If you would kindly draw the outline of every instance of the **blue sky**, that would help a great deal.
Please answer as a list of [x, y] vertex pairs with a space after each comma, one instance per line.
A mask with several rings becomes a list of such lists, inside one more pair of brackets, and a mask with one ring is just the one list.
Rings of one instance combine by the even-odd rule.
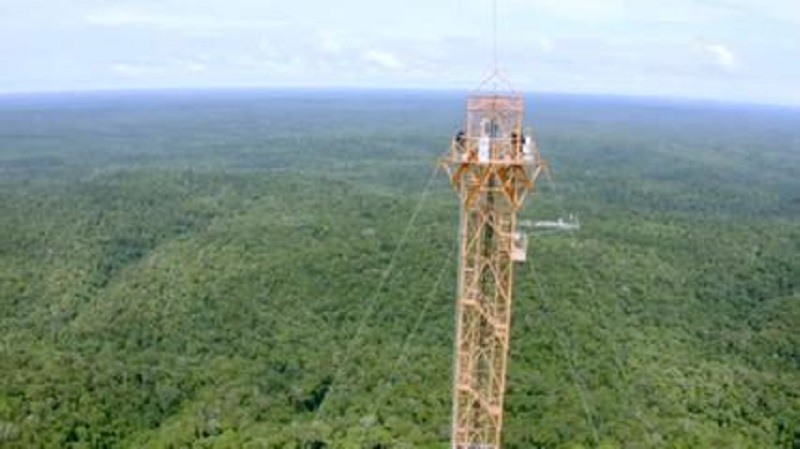
[[[408, 0], [393, 2], [374, 0], [296, 1], [249, 0], [0, 0], [0, 92], [146, 88], [268, 87], [472, 88], [492, 66], [492, 5], [490, 0]], [[800, 0], [498, 0], [500, 68], [520, 90], [685, 97], [800, 105]]]

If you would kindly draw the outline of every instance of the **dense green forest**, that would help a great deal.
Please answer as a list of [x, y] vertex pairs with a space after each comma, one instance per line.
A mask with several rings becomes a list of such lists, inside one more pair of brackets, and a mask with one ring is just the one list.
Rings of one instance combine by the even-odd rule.
[[[81, 93], [76, 94], [0, 97], [0, 448], [220, 447], [277, 448], [447, 448], [449, 436], [457, 202], [444, 174], [432, 171], [463, 118], [463, 94], [446, 92], [282, 91]], [[554, 180], [542, 180], [522, 216], [526, 219], [551, 219], [575, 212], [583, 223], [579, 232], [532, 232], [528, 262], [518, 266], [504, 441], [506, 448], [800, 448], [800, 109], [594, 97], [535, 95], [528, 99], [529, 114]]]

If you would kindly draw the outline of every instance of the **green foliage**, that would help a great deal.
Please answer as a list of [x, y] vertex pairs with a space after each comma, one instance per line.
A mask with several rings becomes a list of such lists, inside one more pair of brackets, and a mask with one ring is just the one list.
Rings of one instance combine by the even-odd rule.
[[[450, 94], [241, 93], [97, 95], [76, 99], [41, 97], [0, 99], [0, 447], [220, 447], [324, 449], [448, 448], [457, 201], [442, 174], [437, 175], [403, 244], [399, 244], [431, 170], [462, 115], [460, 97]], [[504, 440], [506, 448], [800, 447], [800, 156], [799, 111], [778, 109], [643, 103], [591, 98], [543, 97], [534, 110], [541, 146], [554, 168], [559, 190], [544, 180], [522, 218], [547, 218], [578, 212], [584, 227], [576, 234], [535, 233], [528, 263], [518, 267]]]

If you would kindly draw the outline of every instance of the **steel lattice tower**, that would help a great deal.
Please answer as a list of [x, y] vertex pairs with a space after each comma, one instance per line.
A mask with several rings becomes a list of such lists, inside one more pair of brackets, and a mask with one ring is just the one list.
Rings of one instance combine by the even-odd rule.
[[468, 96], [465, 128], [453, 140], [450, 152], [443, 162], [460, 199], [460, 249], [457, 293], [452, 428], [452, 449], [500, 449], [501, 441], [514, 273], [514, 262], [524, 261], [527, 239], [516, 231], [517, 213], [545, 166], [539, 155], [533, 136], [523, 135], [524, 97], [516, 93], [503, 94], [479, 92]]

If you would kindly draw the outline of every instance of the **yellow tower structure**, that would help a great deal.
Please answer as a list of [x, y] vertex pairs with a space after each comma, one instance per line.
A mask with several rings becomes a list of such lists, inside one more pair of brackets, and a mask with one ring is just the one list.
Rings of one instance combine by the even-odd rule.
[[456, 449], [500, 449], [501, 443], [514, 273], [514, 263], [525, 261], [527, 238], [517, 231], [517, 213], [546, 165], [540, 157], [533, 135], [526, 135], [523, 128], [525, 100], [521, 93], [483, 92], [479, 90], [467, 97], [466, 125], [453, 139], [450, 151], [442, 162], [460, 199], [460, 246], [457, 297], [451, 448]]

